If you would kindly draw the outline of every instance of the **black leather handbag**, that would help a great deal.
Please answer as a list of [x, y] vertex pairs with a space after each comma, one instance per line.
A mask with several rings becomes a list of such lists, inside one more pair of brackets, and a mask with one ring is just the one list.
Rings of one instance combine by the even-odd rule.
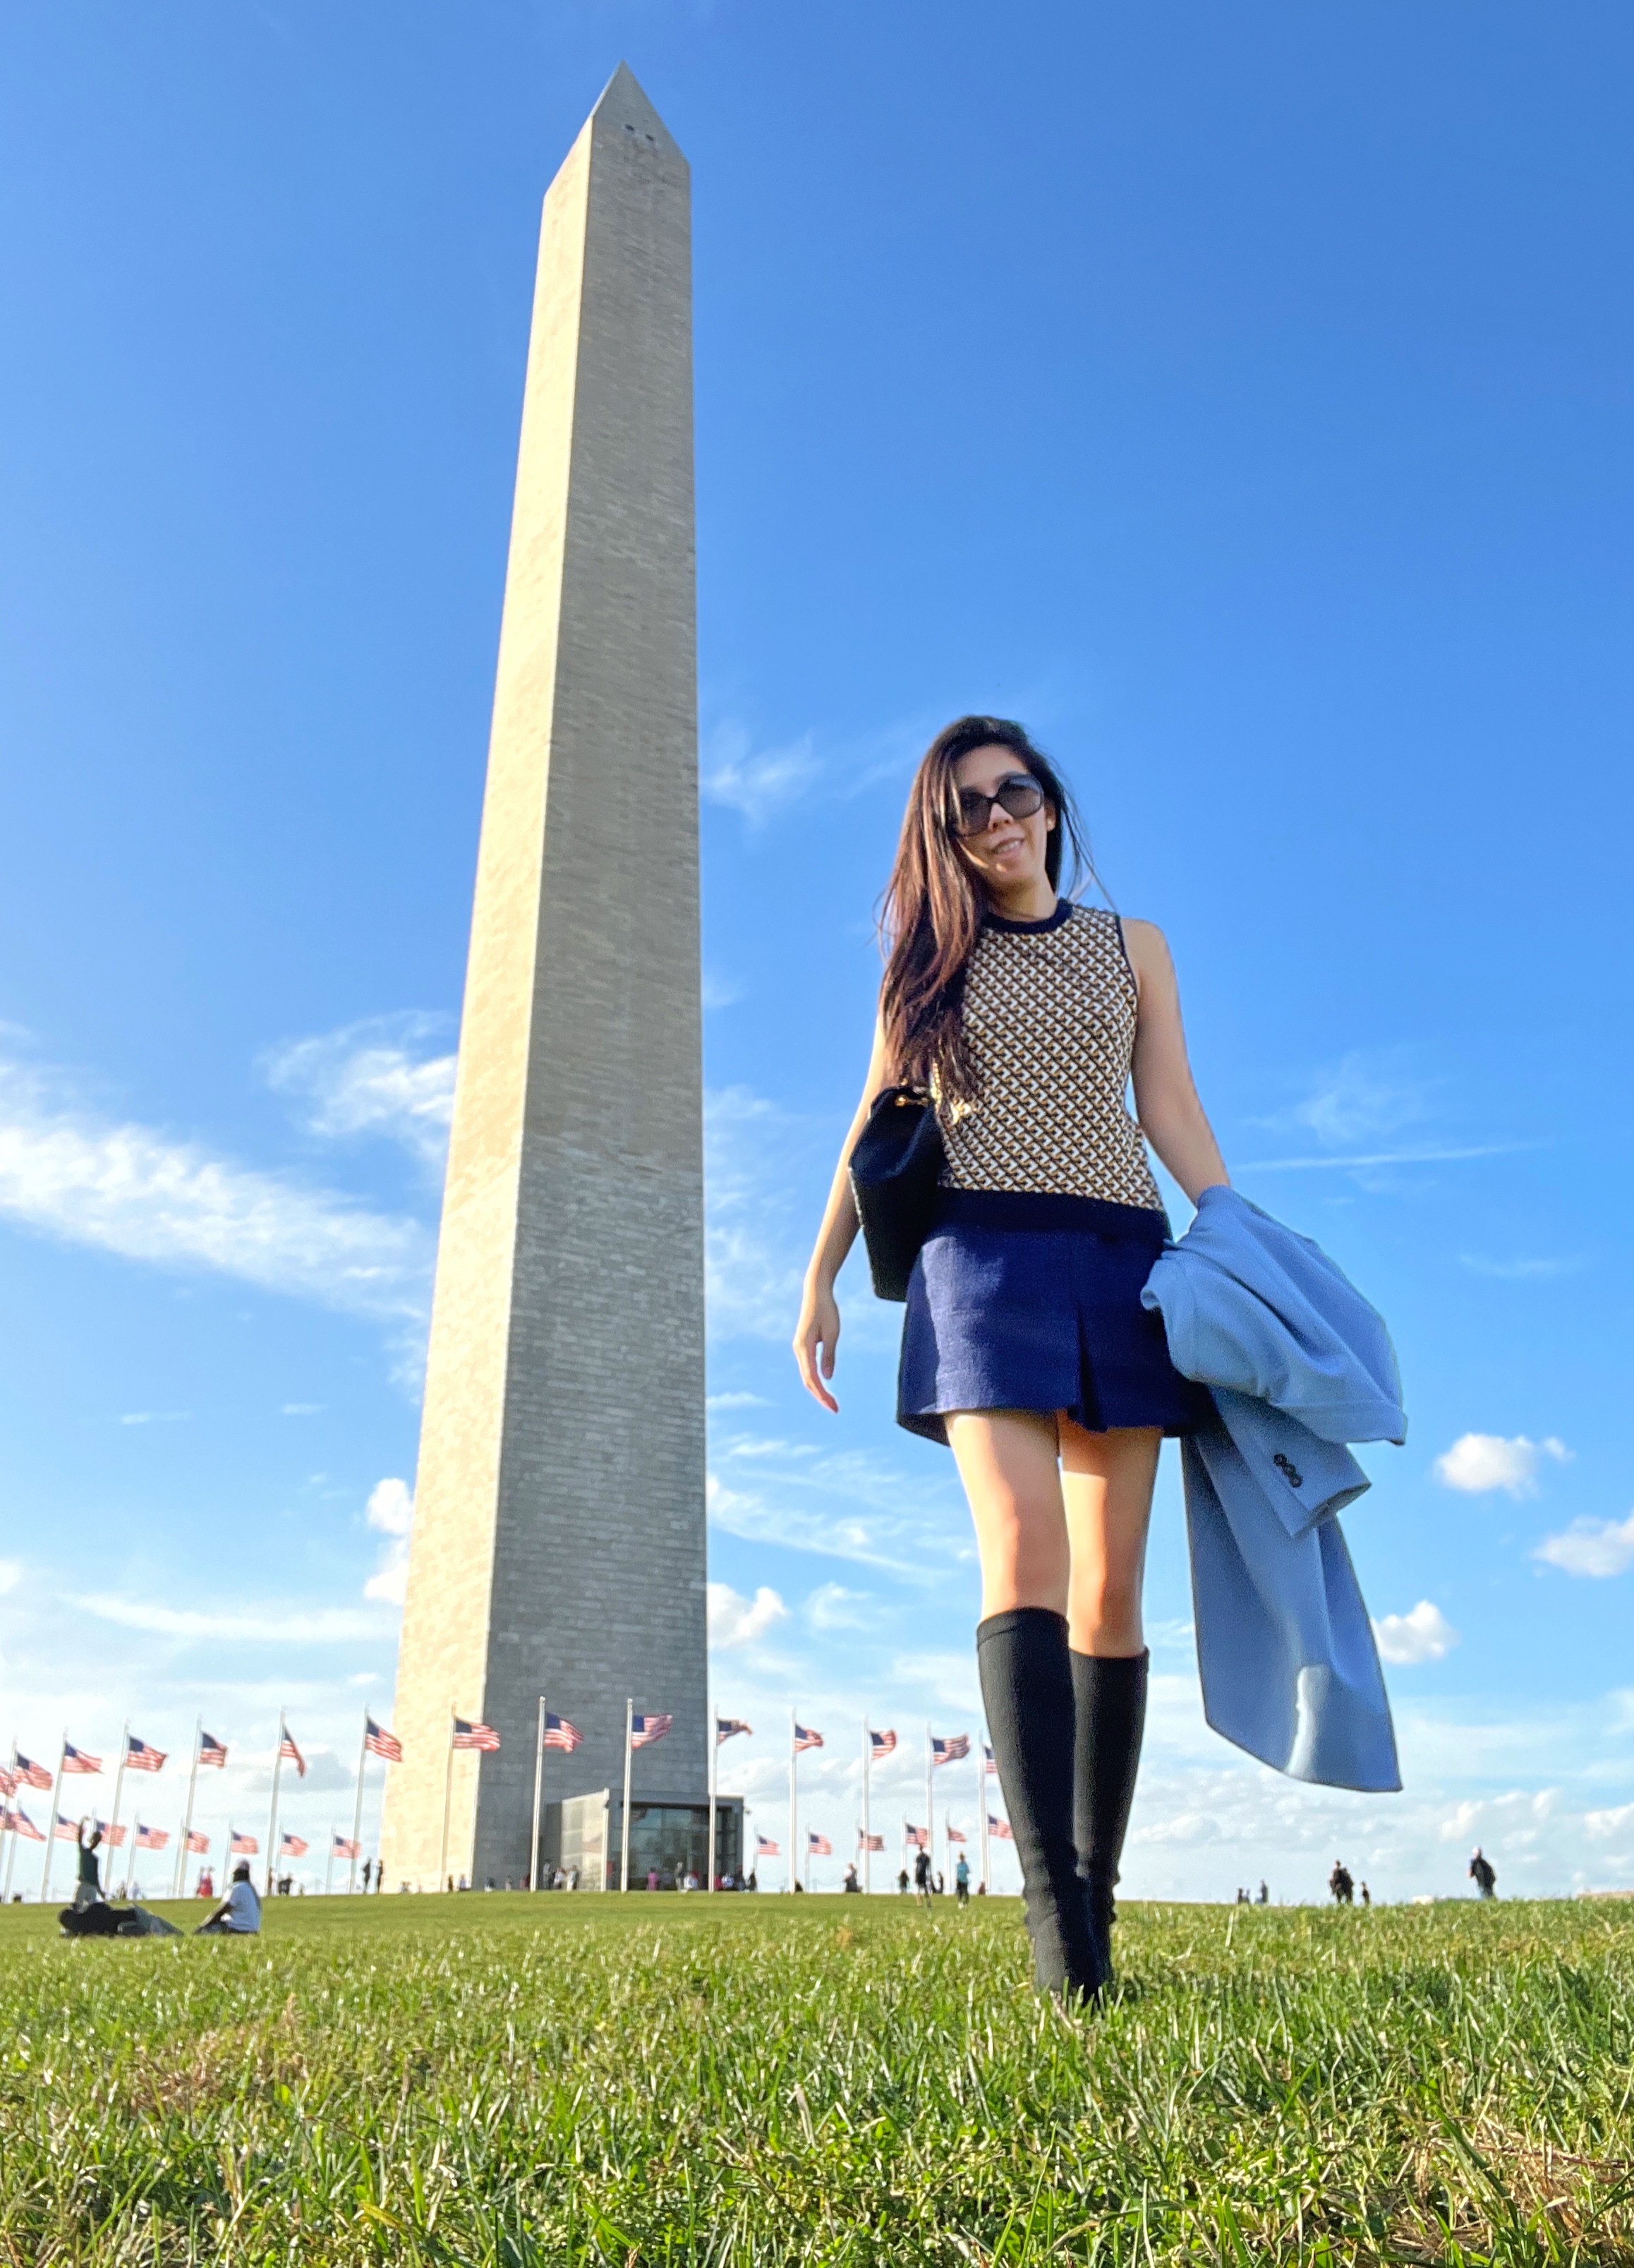
[[883, 1300], [904, 1301], [913, 1263], [932, 1226], [945, 1151], [935, 1112], [924, 1089], [894, 1086], [879, 1094], [849, 1160], [849, 1177], [867, 1253], [874, 1293]]

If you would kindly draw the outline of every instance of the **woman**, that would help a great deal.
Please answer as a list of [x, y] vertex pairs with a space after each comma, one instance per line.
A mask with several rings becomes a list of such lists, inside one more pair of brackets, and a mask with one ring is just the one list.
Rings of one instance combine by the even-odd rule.
[[[952, 1448], [975, 1525], [983, 1596], [976, 1646], [984, 1705], [1024, 1878], [1025, 1908], [1041, 1989], [1092, 1997], [1109, 1980], [1113, 1891], [1137, 1770], [1148, 1678], [1140, 1600], [1147, 1528], [1161, 1439], [1206, 1423], [1210, 1400], [1170, 1363], [1160, 1320], [1140, 1305], [1141, 1287], [1169, 1232], [1142, 1134], [1190, 1199], [1229, 1179], [1189, 1070], [1174, 969], [1160, 931], [1059, 895], [1064, 852], [1070, 881], [1089, 863], [1064, 784], [1018, 724], [969, 716], [938, 734], [918, 767], [885, 902], [888, 957], [867, 1083], [843, 1149], [806, 1277], [794, 1350], [806, 1388], [829, 1411], [840, 1320], [833, 1287], [858, 1227], [846, 1166], [876, 1097], [895, 1085], [929, 1088], [946, 1149], [938, 1217], [909, 1281], [899, 1383], [898, 1422]], [[1138, 1125], [1124, 1105], [1131, 1079]]]

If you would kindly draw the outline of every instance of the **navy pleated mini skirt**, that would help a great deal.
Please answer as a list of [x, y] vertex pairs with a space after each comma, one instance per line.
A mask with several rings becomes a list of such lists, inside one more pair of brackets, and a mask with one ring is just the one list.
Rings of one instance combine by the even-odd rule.
[[1170, 1436], [1199, 1430], [1213, 1414], [1206, 1388], [1181, 1376], [1170, 1360], [1161, 1318], [1141, 1305], [1140, 1293], [1169, 1233], [1162, 1212], [1085, 1197], [997, 1191], [944, 1190], [936, 1225], [915, 1263], [909, 1286], [898, 1383], [898, 1423], [913, 1432], [945, 1444], [946, 1414], [984, 1410], [1063, 1410], [1088, 1431], [1156, 1426]]

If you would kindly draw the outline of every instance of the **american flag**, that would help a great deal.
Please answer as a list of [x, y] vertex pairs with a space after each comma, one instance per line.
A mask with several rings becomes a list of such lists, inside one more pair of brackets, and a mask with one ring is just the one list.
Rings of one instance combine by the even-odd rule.
[[392, 1764], [401, 1763], [403, 1759], [402, 1743], [388, 1729], [379, 1727], [371, 1716], [365, 1719], [364, 1749]]
[[548, 1712], [545, 1719], [544, 1746], [571, 1753], [581, 1743], [583, 1736], [570, 1721], [553, 1712]]
[[893, 1753], [897, 1746], [897, 1734], [894, 1731], [870, 1732], [872, 1756], [875, 1759]]
[[116, 1849], [122, 1845], [126, 1838], [127, 1826], [123, 1822], [111, 1828], [107, 1822], [98, 1820], [95, 1823], [104, 1843]]
[[102, 1759], [79, 1750], [71, 1744], [64, 1743], [62, 1769], [64, 1774], [99, 1774], [102, 1769]]
[[464, 1720], [455, 1717], [453, 1721], [452, 1747], [457, 1750], [475, 1750], [487, 1753], [497, 1751], [500, 1746], [499, 1736], [494, 1729], [483, 1723]]
[[306, 1855], [309, 1846], [305, 1840], [287, 1830], [281, 1837], [280, 1856], [300, 1857]]
[[14, 1770], [0, 1765], [0, 1796], [10, 1798], [17, 1793], [19, 1784], [19, 1776]]
[[987, 1774], [996, 1776], [997, 1771], [994, 1751], [990, 1744], [983, 1742], [983, 1768]]
[[14, 1750], [13, 1767], [19, 1783], [39, 1790], [49, 1791], [53, 1783], [53, 1776], [48, 1768]]
[[823, 1737], [818, 1731], [802, 1727], [796, 1722], [793, 1728], [793, 1751], [797, 1754], [824, 1746]]
[[1002, 1841], [1013, 1841], [1013, 1835], [1009, 1822], [989, 1814], [988, 1818], [989, 1835]]
[[135, 1848], [158, 1852], [166, 1848], [170, 1839], [168, 1830], [146, 1826], [137, 1822], [135, 1836]]
[[632, 1749], [651, 1744], [666, 1736], [673, 1727], [673, 1714], [653, 1714], [632, 1715], [630, 1725], [630, 1744]]
[[963, 1845], [968, 1842], [968, 1837], [964, 1831], [958, 1830], [950, 1822], [946, 1822], [945, 1830], [947, 1843]]
[[886, 1846], [886, 1838], [882, 1836], [859, 1832], [857, 1841], [858, 1848], [865, 1851], [883, 1852]]
[[932, 1764], [937, 1767], [968, 1757], [970, 1751], [968, 1736], [956, 1735], [946, 1739], [932, 1737], [931, 1745]]
[[58, 1813], [54, 1831], [55, 1839], [63, 1839], [77, 1844], [79, 1831], [77, 1822], [69, 1820]]
[[752, 1735], [753, 1728], [746, 1720], [718, 1717], [716, 1735], [718, 1745], [736, 1735]]
[[11, 1810], [9, 1815], [9, 1824], [13, 1833], [26, 1839], [42, 1841], [46, 1839], [42, 1832], [21, 1808], [18, 1808]]
[[780, 1855], [780, 1848], [777, 1842], [764, 1835], [756, 1833], [756, 1855], [775, 1856]]
[[304, 1778], [306, 1770], [305, 1761], [286, 1726], [281, 1724], [281, 1738], [277, 1753], [279, 1757], [293, 1762], [297, 1767], [298, 1776]]
[[201, 1732], [198, 1761], [200, 1767], [224, 1768], [229, 1752], [226, 1746], [207, 1732]]
[[187, 1838], [187, 1848], [188, 1852], [194, 1854], [206, 1854], [210, 1848], [210, 1837], [201, 1831], [195, 1830], [188, 1832]]
[[808, 1832], [807, 1843], [808, 1852], [811, 1855], [832, 1855], [832, 1845], [829, 1839], [813, 1830]]
[[335, 1856], [350, 1860], [355, 1859], [361, 1855], [361, 1845], [355, 1841], [335, 1833], [333, 1837], [333, 1852]]
[[257, 1839], [252, 1836], [239, 1833], [236, 1830], [230, 1829], [229, 1845], [231, 1855], [253, 1856], [259, 1854], [259, 1845]]
[[162, 1769], [166, 1761], [166, 1753], [133, 1736], [128, 1736], [125, 1761], [129, 1770], [156, 1772]]
[[916, 1826], [904, 1822], [904, 1842], [921, 1849], [929, 1849], [930, 1831], [928, 1828]]

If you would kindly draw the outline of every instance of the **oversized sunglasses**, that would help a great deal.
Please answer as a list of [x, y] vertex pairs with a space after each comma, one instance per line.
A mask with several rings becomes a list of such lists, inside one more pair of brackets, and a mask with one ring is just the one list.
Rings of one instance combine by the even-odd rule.
[[1044, 792], [1038, 781], [1029, 775], [1018, 775], [1004, 781], [991, 796], [970, 789], [958, 792], [957, 812], [950, 830], [958, 837], [974, 837], [985, 832], [990, 822], [995, 804], [1013, 819], [1023, 820], [1035, 814], [1046, 801]]

